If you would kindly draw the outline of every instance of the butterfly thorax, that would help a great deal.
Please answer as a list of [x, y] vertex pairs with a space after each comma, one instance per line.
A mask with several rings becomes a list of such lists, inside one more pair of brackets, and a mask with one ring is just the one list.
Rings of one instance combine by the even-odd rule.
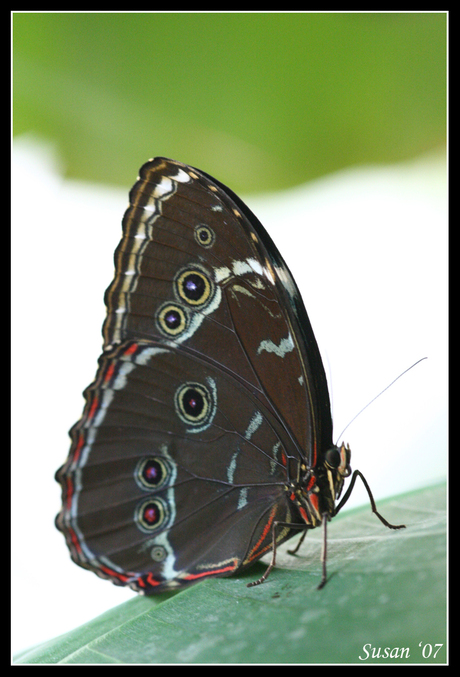
[[289, 486], [289, 498], [297, 507], [304, 522], [311, 528], [318, 526], [322, 523], [324, 516], [334, 517], [336, 502], [341, 494], [345, 478], [351, 474], [350, 461], [351, 453], [349, 447], [342, 444], [340, 448], [333, 445], [323, 456], [320, 463], [313, 469], [304, 465], [300, 467], [300, 474], [298, 480]]

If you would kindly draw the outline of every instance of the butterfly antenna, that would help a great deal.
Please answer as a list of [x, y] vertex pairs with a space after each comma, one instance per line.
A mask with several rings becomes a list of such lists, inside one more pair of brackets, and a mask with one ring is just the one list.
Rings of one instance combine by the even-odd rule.
[[427, 358], [425, 357], [420, 359], [413, 364], [399, 375], [380, 392], [365, 405], [350, 421], [340, 434], [337, 439], [340, 440], [343, 436], [344, 433], [348, 428], [363, 412], [366, 409], [378, 398], [387, 390], [398, 380], [405, 374], [418, 364]]

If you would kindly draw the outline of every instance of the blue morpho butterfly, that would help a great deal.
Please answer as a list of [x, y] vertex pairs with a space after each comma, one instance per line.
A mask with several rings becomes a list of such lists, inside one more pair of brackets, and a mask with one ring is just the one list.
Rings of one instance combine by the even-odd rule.
[[271, 551], [273, 557], [264, 576], [250, 585], [263, 582], [274, 565], [277, 545], [299, 533], [323, 525], [322, 587], [326, 581], [326, 524], [346, 504], [358, 476], [364, 482], [374, 514], [389, 528], [398, 529], [379, 514], [365, 477], [355, 469], [346, 493], [338, 504], [345, 478], [351, 475], [349, 446], [333, 444], [329, 393], [319, 350], [297, 286], [273, 242], [255, 216], [232, 191], [200, 170], [165, 158], [155, 158], [142, 167], [123, 220], [123, 237], [115, 253], [115, 278], [104, 295], [108, 313], [103, 328], [104, 346], [95, 380], [84, 392], [86, 403], [83, 415], [70, 431], [72, 442], [68, 459], [55, 475], [62, 488], [62, 507], [56, 520], [76, 563], [113, 582], [147, 594], [180, 588], [211, 576], [227, 576], [240, 572]]

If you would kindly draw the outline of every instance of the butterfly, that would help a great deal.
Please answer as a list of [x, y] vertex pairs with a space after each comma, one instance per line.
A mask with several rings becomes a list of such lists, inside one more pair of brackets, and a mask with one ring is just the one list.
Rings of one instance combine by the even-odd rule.
[[[123, 235], [115, 253], [115, 276], [105, 295], [107, 313], [103, 328], [103, 350], [94, 382], [84, 391], [85, 405], [82, 417], [70, 430], [71, 446], [68, 458], [55, 475], [62, 488], [62, 506], [55, 523], [64, 535], [73, 561], [103, 578], [146, 594], [178, 589], [206, 578], [239, 573], [270, 552], [272, 558], [264, 575], [249, 586], [263, 582], [275, 564], [277, 547], [284, 541], [322, 525], [323, 533], [321, 588], [327, 580], [326, 560], [327, 524], [346, 503], [359, 476], [364, 483], [373, 511], [386, 527], [398, 530], [378, 513], [370, 488], [360, 470], [351, 471], [349, 446], [333, 444], [331, 411], [326, 377], [318, 346], [297, 285], [272, 240], [253, 213], [231, 190], [204, 172], [161, 156], [144, 164], [130, 195], [129, 206], [123, 218]], [[340, 501], [345, 480], [351, 475], [351, 482]]]

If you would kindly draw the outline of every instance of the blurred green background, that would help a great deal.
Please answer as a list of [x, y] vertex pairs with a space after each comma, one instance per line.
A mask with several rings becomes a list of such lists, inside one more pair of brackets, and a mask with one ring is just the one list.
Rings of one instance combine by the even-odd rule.
[[347, 167], [362, 164], [400, 161], [446, 144], [446, 13], [68, 13], [13, 13], [13, 51], [14, 135], [32, 132], [56, 143], [68, 176], [125, 186], [131, 184], [139, 166], [152, 155], [164, 155], [198, 166], [243, 193], [284, 188]]

